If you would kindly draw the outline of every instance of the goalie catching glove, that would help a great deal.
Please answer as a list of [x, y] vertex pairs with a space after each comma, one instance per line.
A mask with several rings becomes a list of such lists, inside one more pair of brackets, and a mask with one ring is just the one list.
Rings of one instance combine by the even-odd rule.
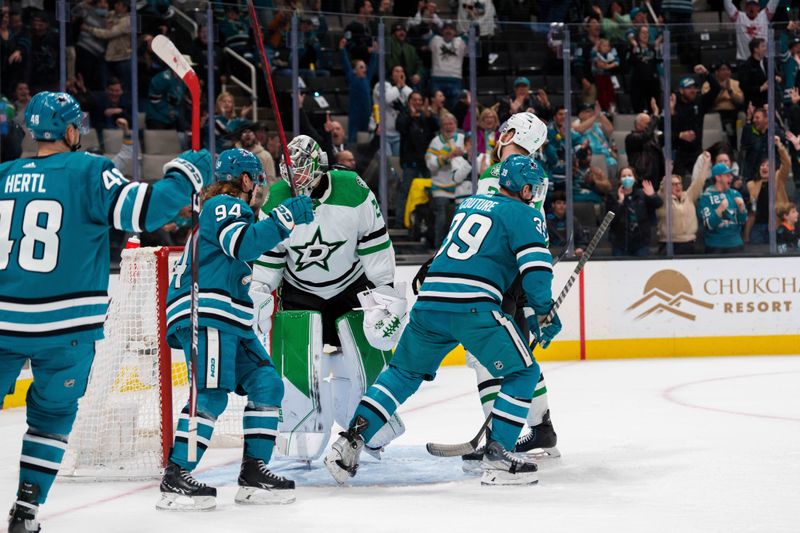
[[404, 284], [398, 284], [397, 288], [386, 285], [364, 291], [358, 294], [364, 313], [363, 328], [367, 340], [371, 346], [380, 350], [387, 351], [395, 347], [401, 335], [403, 323], [407, 313], [407, 302], [404, 295], [405, 289]]
[[[525, 315], [527, 319], [530, 330], [534, 337], [536, 344], [540, 345], [542, 349], [546, 349], [552, 341], [562, 329], [562, 325], [557, 313], [553, 315], [552, 320], [548, 323], [544, 323], [549, 311], [543, 315], [535, 315], [534, 310], [526, 306], [525, 311]], [[553, 305], [551, 300], [551, 310]]]

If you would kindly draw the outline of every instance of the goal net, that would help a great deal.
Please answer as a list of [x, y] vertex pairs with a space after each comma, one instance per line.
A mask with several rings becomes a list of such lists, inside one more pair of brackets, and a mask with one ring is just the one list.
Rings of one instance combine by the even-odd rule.
[[[181, 251], [160, 248], [132, 248], [123, 251], [118, 284], [110, 286], [111, 301], [105, 327], [105, 338], [97, 344], [95, 357], [86, 394], [80, 401], [77, 418], [60, 473], [62, 477], [80, 479], [141, 479], [159, 476], [168, 458], [178, 414], [188, 400], [188, 377], [183, 351], [170, 349], [166, 342], [166, 299], [171, 268], [178, 259]], [[227, 409], [217, 422], [212, 446], [239, 446], [242, 442], [242, 421], [245, 399], [232, 393]]]

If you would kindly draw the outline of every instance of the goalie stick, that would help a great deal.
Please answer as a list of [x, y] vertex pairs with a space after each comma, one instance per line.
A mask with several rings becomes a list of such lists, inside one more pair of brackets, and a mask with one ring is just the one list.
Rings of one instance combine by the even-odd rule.
[[248, 0], [247, 4], [253, 30], [262, 61], [271, 104], [275, 115], [279, 136], [281, 142], [284, 160], [288, 175], [291, 193], [292, 197], [297, 195], [293, 172], [292, 163], [289, 154], [288, 147], [282, 123], [280, 111], [278, 107], [271, 75], [270, 67], [266, 56], [260, 24], [257, 15], [253, 0]]
[[[563, 288], [543, 322], [543, 325], [549, 324], [582, 270], [610, 225], [615, 215], [609, 210], [578, 262], [572, 274]], [[490, 414], [484, 421], [476, 435], [468, 442], [457, 444], [448, 444], [426, 443], [426, 449], [432, 455], [442, 457], [451, 457], [465, 455], [476, 451], [481, 439], [491, 423], [492, 415]], [[531, 345], [532, 352], [536, 345], [536, 339]]]
[[[190, 360], [190, 382], [187, 450], [187, 459], [193, 462], [197, 460], [197, 378], [199, 306], [199, 281], [198, 264], [200, 195], [193, 191], [191, 198], [192, 211], [191, 252], [191, 294], [190, 327], [191, 337]], [[192, 115], [191, 125], [192, 131], [192, 150], [200, 151], [200, 81], [195, 72], [171, 40], [163, 35], [158, 35], [152, 39], [151, 49], [186, 85], [191, 97]]]

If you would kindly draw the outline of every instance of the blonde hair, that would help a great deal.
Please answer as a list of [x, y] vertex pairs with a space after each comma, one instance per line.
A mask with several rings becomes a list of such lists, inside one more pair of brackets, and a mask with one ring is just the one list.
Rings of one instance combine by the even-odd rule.
[[486, 108], [479, 114], [478, 123], [482, 123], [485, 117], [490, 115], [494, 117], [496, 123], [496, 127], [499, 127], [500, 123], [499, 117], [496, 111], [491, 107]]
[[233, 105], [231, 111], [231, 115], [235, 114], [235, 100], [233, 96], [230, 92], [224, 91], [217, 96], [216, 101], [216, 107], [218, 112], [220, 112], [221, 108], [220, 104], [223, 99], [228, 98], [232, 101]]
[[796, 204], [792, 203], [781, 203], [776, 206], [776, 214], [779, 221], [783, 220], [793, 209], [797, 209]]
[[242, 185], [242, 177], [234, 181], [218, 182], [214, 182], [207, 187], [203, 193], [202, 200], [203, 203], [213, 197], [223, 194], [238, 198], [244, 193]]

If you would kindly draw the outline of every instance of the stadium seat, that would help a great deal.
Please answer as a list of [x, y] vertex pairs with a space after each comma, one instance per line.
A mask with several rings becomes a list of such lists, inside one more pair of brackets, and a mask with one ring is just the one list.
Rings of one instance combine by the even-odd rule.
[[103, 129], [103, 148], [106, 153], [115, 154], [119, 152], [122, 146], [123, 132], [121, 129]]
[[710, 130], [704, 129], [703, 132], [703, 147], [706, 148], [716, 143], [727, 139], [721, 128], [719, 129], [714, 129]]
[[481, 77], [477, 78], [477, 82], [478, 94], [505, 94], [507, 90], [505, 80], [503, 76], [490, 76], [488, 77]]
[[613, 120], [615, 131], [628, 133], [633, 129], [635, 121], [636, 115], [634, 114], [616, 114]]
[[495, 52], [494, 60], [489, 59], [487, 62], [488, 64], [488, 71], [494, 74], [502, 75], [508, 73], [510, 70], [510, 63], [508, 53], [504, 51]]
[[147, 182], [154, 182], [160, 180], [163, 176], [163, 166], [177, 155], [177, 151], [176, 153], [167, 155], [157, 154], [144, 154], [142, 158], [141, 176], [141, 180]]
[[720, 115], [718, 112], [711, 112], [704, 115], [703, 130], [716, 130], [723, 131], [722, 123]]
[[616, 144], [619, 153], [621, 154], [625, 153], [625, 139], [630, 132], [629, 130], [623, 130], [615, 128], [615, 132], [612, 132], [611, 139], [614, 144]]
[[144, 153], [157, 155], [176, 154], [181, 152], [181, 147], [177, 131], [173, 130], [144, 130]]
[[94, 128], [90, 128], [87, 133], [81, 135], [81, 147], [80, 151], [87, 151], [91, 149], [99, 149], [100, 145], [99, 138], [97, 132]]

